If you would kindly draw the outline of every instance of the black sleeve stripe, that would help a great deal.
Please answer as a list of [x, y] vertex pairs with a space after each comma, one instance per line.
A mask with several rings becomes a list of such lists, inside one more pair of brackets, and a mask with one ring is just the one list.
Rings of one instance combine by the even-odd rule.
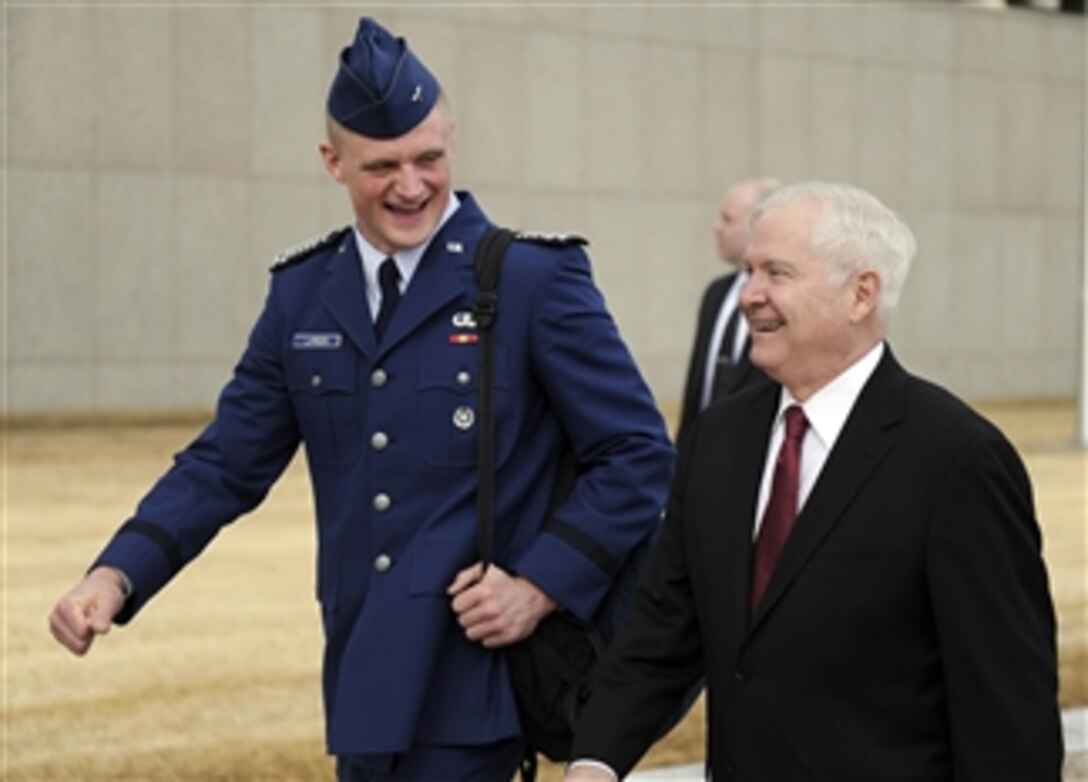
[[159, 527], [148, 522], [137, 519], [129, 519], [120, 529], [118, 534], [129, 532], [143, 535], [150, 539], [162, 549], [172, 570], [177, 573], [182, 567], [183, 561], [176, 541]]
[[555, 535], [583, 554], [601, 569], [610, 578], [614, 579], [619, 571], [619, 563], [604, 549], [595, 541], [584, 533], [576, 528], [556, 519], [552, 518], [545, 526], [546, 531]]

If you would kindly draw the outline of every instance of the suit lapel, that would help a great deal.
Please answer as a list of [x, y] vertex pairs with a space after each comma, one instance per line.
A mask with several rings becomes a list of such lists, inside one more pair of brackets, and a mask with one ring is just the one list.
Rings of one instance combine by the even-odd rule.
[[732, 275], [716, 279], [708, 288], [701, 304], [685, 389], [684, 407], [682, 413], [690, 421], [699, 412], [708, 360], [709, 345], [714, 326], [723, 301], [731, 285]]
[[351, 231], [346, 235], [330, 268], [329, 276], [319, 293], [321, 300], [365, 356], [372, 358], [388, 351], [449, 302], [472, 292], [472, 253], [475, 246], [466, 240], [451, 241], [445, 228], [431, 244], [424, 255], [390, 322], [381, 345], [379, 347], [366, 303], [365, 284], [358, 252]]
[[469, 192], [457, 192], [460, 204], [456, 212], [440, 230], [427, 249], [387, 328], [381, 347], [383, 353], [394, 347], [451, 302], [463, 297], [472, 303], [475, 297], [474, 254], [478, 242], [488, 225], [488, 221]]
[[853, 500], [894, 445], [895, 439], [892, 429], [903, 417], [902, 397], [906, 376], [886, 345], [883, 359], [862, 391], [799, 516], [793, 531], [784, 548], [763, 600], [752, 622], [752, 631], [770, 613], [846, 512]]
[[376, 338], [366, 301], [365, 286], [360, 259], [352, 231], [347, 231], [329, 268], [329, 275], [318, 294], [320, 299], [362, 353], [369, 358], [376, 353]]
[[736, 517], [724, 519], [722, 525], [727, 531], [726, 551], [730, 557], [728, 593], [734, 597], [729, 603], [730, 618], [736, 637], [743, 637], [748, 620], [748, 600], [755, 515], [770, 429], [777, 409], [779, 385], [768, 385], [752, 404], [751, 413], [742, 417], [735, 440], [724, 445], [733, 451], [737, 460], [736, 468], [728, 472], [728, 478], [722, 482], [722, 495], [716, 507], [726, 509]]
[[718, 280], [712, 287], [708, 295], [707, 304], [702, 313], [702, 318], [699, 328], [700, 354], [703, 360], [702, 364], [705, 368], [709, 345], [713, 330], [723, 303], [736, 278], [734, 273]]
[[[455, 253], [450, 251], [441, 234], [433, 241], [423, 257], [389, 324], [381, 346], [382, 353], [390, 349], [414, 331], [424, 322], [450, 302], [472, 292], [468, 281], [471, 277], [471, 255], [466, 255], [464, 250], [460, 249]], [[452, 247], [463, 248], [463, 243], [450, 243]]]

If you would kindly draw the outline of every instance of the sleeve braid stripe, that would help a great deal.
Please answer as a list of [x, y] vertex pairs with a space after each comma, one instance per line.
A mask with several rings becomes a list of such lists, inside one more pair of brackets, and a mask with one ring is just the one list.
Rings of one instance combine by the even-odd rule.
[[573, 526], [554, 518], [545, 524], [546, 531], [563, 540], [588, 558], [610, 578], [615, 578], [619, 570], [619, 563], [602, 547], [585, 533]]
[[130, 533], [140, 534], [148, 538], [161, 548], [173, 572], [178, 572], [184, 563], [176, 541], [168, 534], [159, 527], [149, 522], [137, 519], [129, 519], [121, 528], [117, 534]]

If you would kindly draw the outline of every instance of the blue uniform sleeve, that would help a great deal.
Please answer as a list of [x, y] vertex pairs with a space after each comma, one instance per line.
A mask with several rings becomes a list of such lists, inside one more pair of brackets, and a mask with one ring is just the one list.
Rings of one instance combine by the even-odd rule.
[[300, 439], [282, 378], [280, 341], [273, 307], [268, 303], [231, 378], [220, 395], [214, 420], [191, 444], [175, 456], [174, 463], [137, 506], [134, 517], [123, 525], [94, 563], [117, 567], [131, 579], [133, 591], [117, 621], [124, 624], [187, 563], [199, 554], [223, 526], [257, 506], [292, 459]]
[[571, 446], [578, 472], [571, 492], [546, 522], [541, 533], [515, 564], [517, 571], [535, 583], [566, 609], [588, 621], [629, 552], [657, 528], [666, 500], [674, 455], [660, 410], [592, 280], [589, 263], [581, 249], [572, 247], [558, 253], [550, 275], [535, 293], [530, 340], [534, 370]]

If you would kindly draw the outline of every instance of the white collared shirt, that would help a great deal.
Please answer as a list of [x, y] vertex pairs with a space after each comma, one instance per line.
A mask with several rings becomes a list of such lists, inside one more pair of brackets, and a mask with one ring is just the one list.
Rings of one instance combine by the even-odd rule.
[[[867, 353], [801, 405], [809, 425], [803, 440], [798, 509], [803, 507], [859, 395], [884, 353], [884, 343], [880, 342]], [[775, 462], [784, 437], [784, 410], [797, 402], [787, 389], [783, 386], [777, 416], [770, 432], [770, 438], [753, 528], [753, 539], [757, 534], [770, 493]]]
[[[378, 276], [378, 270], [382, 262], [389, 256], [375, 248], [363, 236], [357, 225], [353, 226], [356, 243], [362, 262], [368, 308], [372, 319], [376, 319], [381, 303], [381, 291]], [[397, 252], [392, 256], [398, 268], [400, 275], [398, 287], [403, 295], [406, 290], [423, 256], [434, 237], [460, 206], [460, 201], [451, 190], [449, 202], [435, 229], [425, 242], [415, 247]]]

